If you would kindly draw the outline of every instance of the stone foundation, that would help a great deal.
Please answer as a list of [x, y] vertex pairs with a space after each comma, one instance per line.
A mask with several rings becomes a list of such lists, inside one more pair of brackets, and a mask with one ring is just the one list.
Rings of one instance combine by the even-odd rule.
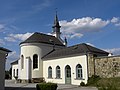
[[22, 79], [18, 79], [17, 82], [18, 83], [38, 83], [45, 82], [44, 78], [31, 78], [33, 79], [26, 80]]
[[30, 80], [23, 80], [19, 79], [18, 78], [17, 83], [31, 83], [33, 81], [29, 79]]

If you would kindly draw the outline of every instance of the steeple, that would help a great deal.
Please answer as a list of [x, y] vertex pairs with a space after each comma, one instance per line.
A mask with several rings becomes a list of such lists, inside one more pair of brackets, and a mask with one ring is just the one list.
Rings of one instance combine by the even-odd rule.
[[55, 16], [53, 28], [54, 28], [56, 27], [60, 29], [61, 25], [60, 27], [58, 18], [57, 13], [57, 11]]
[[52, 29], [53, 27], [53, 35], [57, 38], [59, 38], [61, 33], [60, 31], [61, 25], [60, 27], [58, 18], [57, 14], [57, 10], [56, 13], [53, 26]]
[[66, 47], [67, 45], [67, 39], [65, 39], [65, 42], [62, 40], [60, 36], [61, 34], [60, 30], [61, 26], [60, 27], [58, 18], [57, 14], [57, 10], [56, 13], [54, 20], [54, 23], [52, 27], [53, 29], [52, 35], [59, 39]]

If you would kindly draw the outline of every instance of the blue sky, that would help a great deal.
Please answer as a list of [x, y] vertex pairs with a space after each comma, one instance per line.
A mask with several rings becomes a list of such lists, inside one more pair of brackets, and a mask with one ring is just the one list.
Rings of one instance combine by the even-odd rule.
[[6, 62], [7, 64], [6, 68], [8, 69], [10, 66], [9, 64], [13, 61], [17, 60], [19, 57], [20, 49], [19, 44], [22, 40], [23, 41], [33, 33], [36, 32], [41, 32], [47, 34], [52, 32], [52, 27], [55, 14], [55, 8], [57, 8], [59, 20], [62, 27], [61, 30], [62, 34], [62, 38], [67, 37], [69, 46], [81, 43], [86, 43], [102, 49], [106, 50], [115, 54], [115, 55], [119, 55], [120, 53], [120, 9], [119, 11], [120, 5], [120, 0], [0, 0], [0, 46], [3, 47], [7, 48], [13, 51], [14, 52], [10, 53]]

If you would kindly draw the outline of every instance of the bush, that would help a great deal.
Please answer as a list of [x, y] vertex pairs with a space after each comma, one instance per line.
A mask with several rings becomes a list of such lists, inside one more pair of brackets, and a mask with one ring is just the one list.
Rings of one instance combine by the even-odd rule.
[[100, 90], [120, 90], [120, 89], [117, 88], [120, 88], [116, 86], [113, 82], [110, 82], [106, 85], [103, 85], [97, 89]]
[[120, 89], [116, 88], [118, 87], [112, 86], [107, 86], [109, 87], [101, 86], [103, 87], [99, 87], [98, 90], [120, 90]]
[[80, 86], [85, 86], [85, 84], [86, 83], [82, 82], [81, 81]]
[[88, 81], [87, 85], [90, 86], [98, 86], [97, 82], [102, 78], [98, 77], [100, 76], [94, 75], [88, 79]]
[[41, 83], [36, 85], [37, 90], [57, 90], [57, 84], [55, 83]]
[[5, 71], [5, 79], [11, 79], [11, 75], [10, 75], [9, 71]]
[[94, 86], [98, 88], [98, 90], [120, 90], [120, 77], [108, 78], [99, 78], [101, 77], [94, 75], [96, 76], [93, 76], [88, 79], [88, 84], [87, 82], [86, 86]]

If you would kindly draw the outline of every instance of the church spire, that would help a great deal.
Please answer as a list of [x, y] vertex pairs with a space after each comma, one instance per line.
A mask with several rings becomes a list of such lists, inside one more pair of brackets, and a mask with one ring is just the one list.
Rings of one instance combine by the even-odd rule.
[[53, 26], [52, 29], [53, 27], [53, 34], [55, 34], [55, 37], [58, 37], [56, 38], [60, 37], [61, 32], [60, 31], [61, 25], [60, 27], [58, 18], [57, 14], [57, 10], [56, 13]]
[[59, 24], [58, 15], [57, 17], [57, 12], [56, 10], [56, 15], [55, 16], [53, 28], [55, 27], [60, 28], [61, 26]]
[[60, 30], [61, 26], [60, 27], [58, 18], [57, 14], [57, 10], [56, 13], [54, 20], [54, 23], [52, 27], [53, 29], [52, 35], [59, 39], [64, 45], [64, 42], [61, 38], [60, 36], [61, 34]]

